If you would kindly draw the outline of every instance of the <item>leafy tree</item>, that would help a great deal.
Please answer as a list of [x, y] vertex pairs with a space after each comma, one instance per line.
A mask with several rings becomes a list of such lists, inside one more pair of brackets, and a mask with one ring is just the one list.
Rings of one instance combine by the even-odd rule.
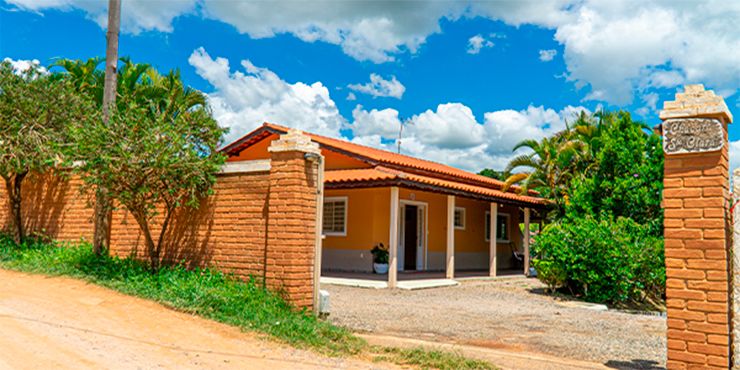
[[612, 218], [628, 217], [640, 224], [647, 225], [655, 236], [662, 235], [663, 213], [660, 204], [663, 185], [663, 155], [660, 136], [649, 131], [648, 127], [641, 123], [633, 122], [628, 112], [621, 112], [614, 114], [605, 114], [600, 117], [598, 136], [594, 135], [588, 143], [591, 161], [584, 176], [573, 181], [571, 185], [572, 193], [571, 201], [567, 211], [570, 218], [579, 218], [587, 216], [597, 217], [601, 215]]
[[[79, 168], [82, 177], [86, 184], [107, 189], [109, 196], [132, 214], [143, 233], [152, 270], [159, 269], [161, 251], [165, 236], [175, 210], [182, 206], [197, 207], [202, 196], [209, 193], [224, 159], [217, 149], [224, 132], [212, 117], [202, 93], [185, 87], [176, 71], [162, 77], [147, 67], [146, 78], [131, 86], [138, 93], [119, 96], [116, 106], [111, 110], [108, 125], [98, 121], [75, 127], [74, 135], [78, 144], [77, 149], [84, 164]], [[159, 234], [156, 238], [152, 234], [153, 220], [159, 216], [161, 220]]]
[[497, 180], [504, 181], [510, 176], [510, 173], [509, 173], [505, 171], [498, 171], [493, 169], [487, 168], [480, 171], [479, 174], [480, 175], [495, 179]]
[[8, 195], [10, 212], [10, 230], [15, 241], [19, 243], [25, 236], [22, 214], [22, 183], [31, 172], [42, 172], [62, 162], [64, 145], [69, 141], [66, 134], [69, 123], [84, 123], [97, 117], [92, 104], [78, 94], [70, 84], [54, 75], [48, 73], [35, 64], [23, 71], [17, 70], [7, 61], [0, 62], [0, 175], [4, 179]]
[[[103, 113], [103, 122], [107, 123], [107, 107], [116, 104], [116, 96], [125, 96], [129, 99], [134, 99], [145, 105], [152, 92], [151, 89], [143, 87], [148, 74], [158, 75], [148, 64], [135, 64], [128, 58], [121, 58], [122, 68], [116, 72], [116, 64], [106, 64], [107, 68], [105, 73], [97, 68], [104, 60], [96, 56], [85, 61], [65, 59], [58, 60], [54, 65], [63, 68], [64, 72], [63, 76], [74, 86], [78, 92], [85, 94], [94, 101]], [[111, 202], [106, 189], [99, 186], [94, 189], [96, 197], [94, 215], [95, 229], [93, 243], [93, 251], [99, 255], [103, 253], [108, 238], [109, 226], [109, 214], [111, 207]], [[107, 56], [115, 60], [117, 53], [117, 44], [112, 51], [110, 41]], [[120, 4], [110, 4], [108, 8], [120, 7]], [[109, 39], [111, 35], [109, 31]]]
[[511, 160], [504, 172], [512, 173], [518, 168], [525, 168], [526, 170], [509, 176], [505, 181], [504, 190], [516, 184], [520, 186], [519, 191], [524, 194], [531, 190], [536, 190], [544, 197], [552, 201], [555, 206], [556, 214], [561, 214], [564, 206], [568, 201], [569, 185], [573, 176], [578, 153], [578, 143], [568, 140], [567, 132], [547, 138], [543, 138], [539, 141], [533, 140], [525, 140], [516, 145], [513, 150], [515, 151], [521, 148], [531, 149], [529, 153], [520, 155]]

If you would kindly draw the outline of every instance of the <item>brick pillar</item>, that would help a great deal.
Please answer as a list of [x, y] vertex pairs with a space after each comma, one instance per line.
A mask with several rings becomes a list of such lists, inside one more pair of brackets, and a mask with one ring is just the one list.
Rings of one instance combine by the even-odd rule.
[[676, 94], [676, 101], [666, 101], [661, 112], [665, 157], [663, 204], [665, 211], [664, 225], [666, 276], [668, 369], [705, 368], [727, 369], [730, 365], [731, 300], [730, 296], [731, 266], [729, 249], [731, 237], [729, 226], [729, 183], [727, 126], [732, 117], [722, 98], [700, 85], [687, 85], [683, 93]]
[[265, 280], [268, 287], [283, 292], [286, 299], [297, 307], [313, 309], [314, 285], [314, 265], [317, 245], [317, 193], [319, 189], [319, 161], [310, 158], [322, 160], [318, 144], [311, 142], [310, 138], [298, 131], [292, 129], [288, 134], [282, 135], [279, 140], [275, 140], [268, 149], [271, 154], [270, 186], [268, 198], [268, 223], [265, 271]]

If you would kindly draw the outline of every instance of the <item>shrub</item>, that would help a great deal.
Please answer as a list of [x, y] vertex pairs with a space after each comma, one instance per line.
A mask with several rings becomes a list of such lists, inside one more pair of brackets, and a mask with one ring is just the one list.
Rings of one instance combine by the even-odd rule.
[[599, 219], [589, 216], [573, 219], [567, 218], [546, 227], [538, 237], [533, 250], [544, 262], [537, 262], [546, 271], [539, 277], [547, 284], [557, 284], [558, 280], [564, 280], [564, 285], [573, 294], [593, 302], [616, 304], [629, 304], [660, 301], [664, 295], [665, 281], [663, 239], [656, 236], [649, 225], [641, 225], [628, 218], [613, 219], [606, 217]]
[[566, 285], [567, 279], [566, 271], [557, 264], [551, 261], [535, 259], [531, 263], [536, 270], [538, 279], [540, 280], [548, 286], [548, 291], [553, 292]]

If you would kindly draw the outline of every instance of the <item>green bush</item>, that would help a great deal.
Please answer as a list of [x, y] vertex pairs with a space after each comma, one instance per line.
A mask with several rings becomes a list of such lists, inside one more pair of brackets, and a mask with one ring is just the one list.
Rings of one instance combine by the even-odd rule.
[[567, 277], [566, 271], [557, 264], [551, 261], [546, 260], [534, 259], [531, 263], [536, 270], [538, 279], [545, 283], [548, 287], [548, 292], [553, 292], [566, 285]]
[[541, 279], [549, 286], [564, 279], [564, 285], [572, 294], [583, 297], [587, 301], [620, 305], [661, 301], [664, 295], [665, 278], [663, 239], [654, 235], [651, 225], [641, 225], [628, 218], [619, 218], [615, 220], [606, 217], [599, 219], [588, 216], [574, 219], [566, 218], [545, 228], [533, 246], [533, 252], [543, 260], [537, 264], [545, 271], [538, 270]]

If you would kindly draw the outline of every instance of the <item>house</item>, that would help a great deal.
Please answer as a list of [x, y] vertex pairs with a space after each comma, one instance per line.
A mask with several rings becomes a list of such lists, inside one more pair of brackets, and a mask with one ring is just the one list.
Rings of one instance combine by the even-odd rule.
[[[370, 250], [379, 242], [390, 248], [391, 270], [388, 275], [388, 286], [395, 286], [398, 272], [443, 271], [449, 280], [458, 272], [477, 271], [494, 276], [501, 270], [517, 268], [522, 272], [529, 271], [529, 235], [525, 232], [537, 211], [545, 207], [546, 201], [533, 192], [523, 196], [514, 190], [502, 191], [503, 182], [437, 163], [360, 145], [343, 140], [305, 133], [319, 145], [325, 162], [324, 182], [322, 268], [324, 272], [339, 271], [372, 272], [372, 257]], [[273, 140], [288, 132], [289, 128], [268, 123], [223, 148], [230, 162], [269, 159], [268, 147]]]

